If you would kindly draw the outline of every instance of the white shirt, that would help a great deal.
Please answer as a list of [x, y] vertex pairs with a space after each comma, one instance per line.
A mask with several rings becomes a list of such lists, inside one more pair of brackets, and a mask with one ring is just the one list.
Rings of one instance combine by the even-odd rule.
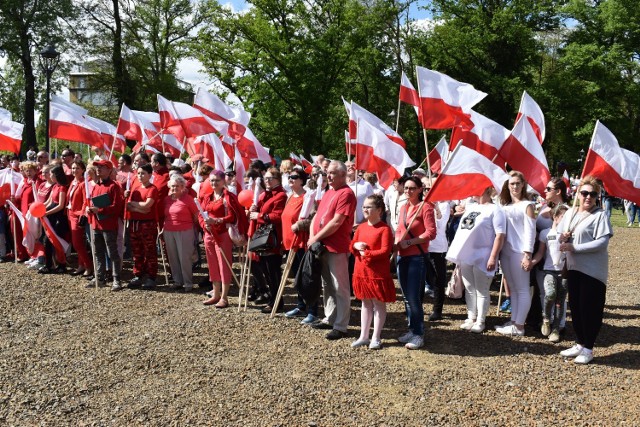
[[507, 233], [504, 248], [516, 253], [533, 252], [536, 232], [535, 223], [535, 219], [528, 216], [526, 212], [528, 206], [534, 203], [524, 200], [517, 203], [508, 205], [502, 207], [506, 216], [507, 222]]
[[558, 271], [562, 270], [565, 257], [565, 254], [559, 250], [560, 243], [558, 239], [559, 235], [555, 229], [548, 228], [541, 231], [538, 240], [546, 245], [545, 257], [544, 261], [543, 270], [552, 271]]
[[384, 200], [386, 209], [389, 213], [388, 219], [388, 223], [394, 231], [397, 229], [399, 217], [400, 209], [406, 202], [406, 197], [403, 192], [398, 192], [393, 184], [385, 192]]
[[507, 229], [505, 214], [500, 207], [492, 203], [481, 204], [480, 203], [467, 204], [465, 212], [461, 218], [458, 229], [447, 253], [446, 259], [457, 264], [471, 265], [483, 272], [489, 277], [494, 277], [495, 271], [487, 271], [487, 264], [497, 234], [505, 234]]
[[356, 181], [352, 181], [348, 185], [354, 193], [356, 195], [357, 203], [355, 214], [355, 224], [361, 224], [364, 220], [363, 208], [364, 201], [367, 197], [374, 194], [374, 190], [370, 183], [361, 178]]
[[440, 220], [434, 212], [436, 220], [436, 228], [437, 232], [436, 236], [429, 244], [429, 252], [438, 253], [445, 253], [448, 249], [448, 243], [446, 233], [447, 224], [451, 213], [451, 202], [447, 201], [434, 203], [441, 214]]

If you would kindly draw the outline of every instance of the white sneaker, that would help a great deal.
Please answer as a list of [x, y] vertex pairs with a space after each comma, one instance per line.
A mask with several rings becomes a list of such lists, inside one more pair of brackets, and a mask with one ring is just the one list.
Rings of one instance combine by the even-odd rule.
[[37, 270], [44, 266], [45, 265], [41, 263], [36, 260], [36, 262], [29, 265], [27, 268], [33, 270]]
[[412, 331], [408, 331], [408, 332], [404, 334], [397, 339], [399, 343], [406, 344], [412, 340], [415, 335]]
[[505, 327], [512, 326], [513, 324], [514, 323], [510, 320], [501, 325], [498, 325], [494, 326], [494, 329], [504, 328]]
[[560, 355], [564, 357], [575, 357], [579, 356], [582, 352], [583, 348], [581, 345], [577, 344], [572, 347], [568, 349], [564, 350], [560, 352]]
[[592, 351], [588, 351], [587, 349], [583, 349], [583, 350], [574, 360], [575, 363], [579, 364], [583, 364], [585, 365], [590, 363], [593, 359], [593, 355]]
[[460, 329], [470, 331], [473, 326], [475, 322], [475, 320], [467, 318], [459, 327]]
[[37, 262], [37, 258], [30, 258], [25, 261], [24, 260], [24, 264], [28, 266], [32, 264], [33, 263]]
[[412, 350], [418, 349], [424, 346], [424, 340], [422, 336], [416, 335], [414, 334], [413, 338], [407, 343], [405, 344], [405, 348]]
[[524, 336], [524, 329], [520, 330], [514, 325], [508, 325], [510, 326], [505, 326], [497, 328], [496, 327], [496, 332], [497, 332], [503, 335], [512, 336]]
[[382, 344], [380, 340], [372, 340], [370, 344], [369, 345], [369, 349], [376, 350], [378, 350], [382, 348]]
[[474, 333], [481, 333], [484, 331], [485, 327], [485, 326], [484, 322], [475, 322], [469, 330]]
[[353, 342], [352, 342], [351, 346], [352, 348], [356, 348], [360, 347], [367, 346], [370, 344], [370, 340], [368, 339], [359, 339]]
[[550, 342], [556, 343], [560, 341], [560, 335], [558, 329], [553, 329], [548, 338]]

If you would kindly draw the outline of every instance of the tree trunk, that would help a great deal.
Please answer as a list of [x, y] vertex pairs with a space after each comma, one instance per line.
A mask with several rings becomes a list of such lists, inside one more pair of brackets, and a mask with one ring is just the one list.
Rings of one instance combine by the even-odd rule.
[[116, 96], [118, 105], [124, 103], [131, 108], [137, 108], [135, 89], [131, 83], [122, 55], [122, 23], [119, 11], [119, 0], [113, 0], [113, 12], [115, 28], [114, 33], [114, 41], [112, 58], [114, 70], [114, 76], [116, 88]]
[[29, 43], [29, 37], [25, 28], [23, 28], [23, 34], [21, 34], [20, 53], [20, 58], [24, 73], [24, 88], [25, 92], [24, 107], [24, 125], [22, 151], [26, 151], [24, 147], [37, 146], [34, 112], [36, 104], [35, 93], [35, 80]]

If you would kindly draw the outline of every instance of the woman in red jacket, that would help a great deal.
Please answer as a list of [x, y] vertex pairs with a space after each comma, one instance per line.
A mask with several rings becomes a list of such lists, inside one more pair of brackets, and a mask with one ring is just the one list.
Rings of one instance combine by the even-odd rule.
[[[281, 172], [276, 168], [269, 168], [264, 176], [264, 180], [266, 191], [260, 195], [257, 205], [250, 206], [250, 219], [257, 222], [258, 227], [268, 224], [273, 224], [277, 234], [278, 242], [282, 242], [282, 222], [281, 218], [287, 199], [287, 195], [281, 184]], [[269, 304], [262, 309], [262, 313], [271, 313], [281, 278], [281, 263], [282, 259], [281, 248], [279, 247], [267, 252], [260, 253], [259, 268], [255, 280], [263, 283], [258, 283], [258, 287], [263, 289], [268, 285], [269, 293]], [[278, 311], [282, 311], [284, 305], [282, 299], [278, 307]]]
[[[71, 238], [72, 244], [78, 256], [78, 268], [70, 274], [77, 275], [89, 276], [93, 275], [93, 263], [86, 246], [86, 229], [87, 219], [84, 215], [84, 211], [83, 207], [86, 197], [86, 191], [84, 179], [84, 175], [86, 167], [82, 160], [77, 160], [72, 163], [71, 170], [74, 178], [69, 187], [67, 212], [71, 233]], [[83, 224], [80, 223], [80, 219], [84, 217]]]
[[239, 229], [246, 230], [246, 215], [243, 222], [244, 210], [239, 204], [235, 195], [225, 188], [225, 173], [219, 170], [213, 170], [209, 178], [212, 190], [208, 197], [202, 200], [203, 209], [207, 214], [206, 220], [200, 215], [199, 220], [201, 227], [204, 231], [204, 243], [210, 280], [213, 286], [213, 293], [211, 298], [203, 302], [204, 305], [213, 305], [220, 309], [228, 307], [228, 293], [231, 285], [233, 273], [227, 264], [232, 262], [232, 251], [233, 245], [228, 230], [227, 225], [238, 223]]

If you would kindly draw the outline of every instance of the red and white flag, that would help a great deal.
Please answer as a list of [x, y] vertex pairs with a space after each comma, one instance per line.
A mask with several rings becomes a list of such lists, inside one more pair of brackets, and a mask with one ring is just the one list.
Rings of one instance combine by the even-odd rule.
[[44, 230], [47, 237], [54, 247], [56, 260], [60, 263], [66, 264], [66, 254], [69, 248], [69, 243], [57, 234], [53, 228], [47, 216], [41, 218], [42, 225]]
[[518, 113], [516, 119], [516, 123], [524, 115], [529, 121], [541, 145], [544, 140], [546, 131], [544, 115], [541, 109], [534, 99], [524, 90], [522, 97]]
[[[120, 114], [117, 126], [117, 133], [128, 139], [140, 142], [148, 138], [145, 131], [147, 129], [154, 131], [157, 133], [156, 126], [144, 116], [140, 116], [130, 109], [123, 103]], [[159, 115], [157, 115], [158, 121], [159, 123]]]
[[570, 190], [571, 186], [570, 178], [567, 170], [565, 169], [563, 173], [562, 180], [565, 183], [567, 190]]
[[163, 130], [174, 135], [180, 141], [184, 141], [190, 137], [196, 137], [217, 132], [217, 130], [211, 121], [198, 109], [184, 103], [171, 101], [157, 94], [161, 126]]
[[243, 135], [250, 120], [251, 115], [241, 107], [237, 107], [228, 105], [215, 95], [199, 87], [194, 102], [194, 107], [200, 110], [207, 116], [215, 120], [221, 120], [226, 121], [229, 125], [228, 134], [234, 138], [238, 138]]
[[420, 115], [419, 120], [425, 129], [448, 129], [469, 122], [472, 107], [482, 100], [487, 94], [477, 90], [470, 84], [459, 82], [444, 74], [418, 66], [417, 71], [418, 87], [420, 102]]
[[236, 145], [238, 149], [246, 158], [253, 160], [259, 159], [265, 163], [273, 162], [268, 150], [260, 143], [253, 133], [250, 128], [247, 127], [244, 134], [236, 140], [237, 144]]
[[512, 168], [521, 172], [531, 187], [540, 194], [544, 194], [544, 190], [551, 177], [546, 157], [538, 139], [528, 119], [523, 116], [515, 125], [510, 135], [504, 143], [499, 151], [500, 157], [506, 161]]
[[299, 157], [301, 161], [301, 165], [302, 165], [306, 173], [309, 174], [312, 172], [313, 164], [309, 161], [301, 154]]
[[432, 172], [437, 174], [441, 173], [443, 167], [446, 163], [449, 155], [449, 145], [447, 142], [445, 137], [443, 136], [429, 154], [429, 161], [430, 167]]
[[413, 106], [417, 115], [420, 117], [419, 106], [420, 108], [420, 98], [418, 92], [414, 87], [409, 79], [403, 71], [401, 75], [401, 82], [400, 86], [399, 97], [400, 101], [404, 102]]
[[401, 177], [404, 173], [405, 169], [415, 165], [404, 149], [404, 148], [390, 140], [384, 132], [375, 125], [370, 123], [365, 120], [361, 120], [358, 124], [358, 135], [356, 143], [352, 145], [352, 149], [355, 148], [357, 169], [376, 173], [381, 186], [387, 188], [393, 183], [394, 179]]
[[383, 121], [376, 116], [353, 101], [349, 103], [343, 98], [343, 102], [349, 118], [349, 136], [352, 141], [357, 140], [357, 123], [360, 122], [365, 121], [377, 128], [390, 140], [405, 149], [406, 145], [405, 142], [399, 134]]
[[507, 173], [484, 156], [474, 150], [459, 144], [450, 156], [448, 161], [427, 195], [426, 200], [432, 202], [455, 200], [462, 200], [471, 196], [480, 196], [488, 187], [493, 186], [499, 193], [504, 183], [509, 177]]
[[640, 205], [640, 155], [620, 147], [616, 138], [611, 131], [597, 120], [582, 174], [582, 178], [591, 174], [602, 181], [606, 190], [610, 195], [632, 201]]
[[450, 144], [450, 150], [455, 149], [459, 143], [474, 150], [498, 164], [505, 163], [496, 157], [505, 140], [509, 137], [510, 131], [498, 123], [474, 111], [470, 111], [470, 121], [473, 127], [469, 128], [459, 126], [454, 128], [452, 134]]
[[41, 232], [40, 223], [37, 218], [33, 217], [28, 210], [26, 214], [26, 218], [16, 206], [8, 199], [7, 203], [12, 210], [16, 218], [19, 220], [21, 228], [23, 232], [23, 239], [21, 243], [27, 250], [30, 255], [33, 254], [37, 241], [40, 237]]
[[299, 156], [292, 152], [290, 152], [290, 160], [296, 165], [302, 165], [302, 162]]
[[88, 118], [82, 111], [61, 103], [50, 101], [50, 116], [49, 137], [82, 143], [100, 148], [102, 148], [104, 144], [100, 130]]
[[22, 136], [24, 125], [20, 123], [12, 121], [9, 119], [4, 119], [0, 116], [0, 150], [10, 151], [16, 154], [19, 154], [21, 148]]
[[181, 155], [185, 150], [181, 142], [172, 134], [162, 132], [159, 113], [131, 110], [124, 106], [118, 124], [118, 133], [138, 142], [133, 149], [133, 151], [139, 151], [143, 145], [146, 150], [153, 153], [164, 152], [169, 152], [172, 156], [177, 157]]
[[13, 120], [12, 119], [12, 115], [11, 112], [4, 108], [0, 107], [0, 121], [4, 120], [9, 121]]
[[227, 145], [231, 153], [233, 153], [233, 146], [222, 141], [214, 134], [206, 134], [198, 137], [194, 139], [194, 146], [197, 153], [202, 154], [204, 158], [206, 158], [213, 164], [215, 169], [224, 171], [227, 168], [232, 164], [232, 160], [224, 146]]

